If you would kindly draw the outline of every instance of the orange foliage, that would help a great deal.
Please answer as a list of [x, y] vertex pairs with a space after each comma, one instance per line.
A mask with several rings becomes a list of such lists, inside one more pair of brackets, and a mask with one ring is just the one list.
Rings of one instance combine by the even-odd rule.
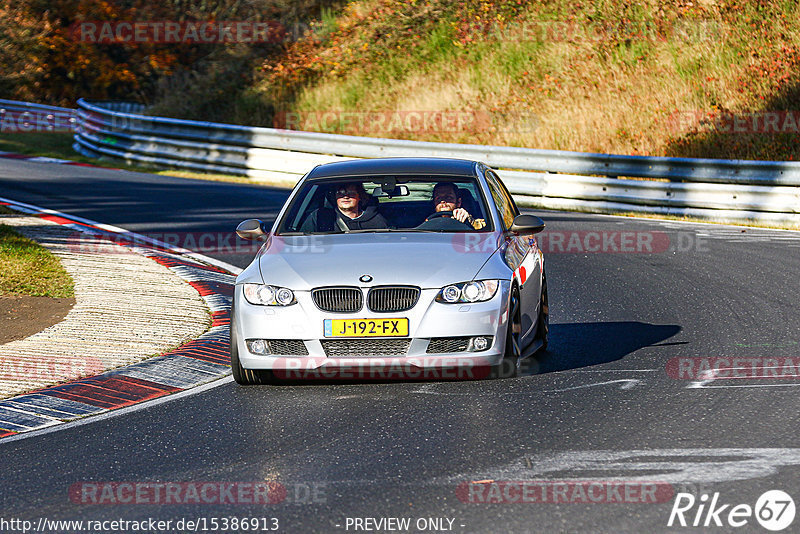
[[241, 8], [237, 0], [224, 0], [209, 6], [188, 5], [180, 0], [153, 2], [149, 0], [112, 1], [100, 0], [0, 0], [0, 90], [17, 98], [70, 106], [80, 97], [86, 98], [148, 101], [155, 92], [158, 80], [180, 69], [191, 69], [196, 62], [224, 44], [136, 42], [103, 44], [82, 41], [76, 26], [82, 22], [197, 21], [215, 20], [223, 16], [231, 20], [256, 20], [275, 15], [276, 9], [253, 12], [252, 6]]

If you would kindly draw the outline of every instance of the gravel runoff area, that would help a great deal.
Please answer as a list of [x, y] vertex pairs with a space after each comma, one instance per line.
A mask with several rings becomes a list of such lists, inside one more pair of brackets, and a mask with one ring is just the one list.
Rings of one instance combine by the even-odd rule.
[[196, 290], [164, 266], [123, 246], [97, 239], [87, 240], [85, 236], [70, 228], [38, 217], [2, 215], [0, 223], [12, 226], [21, 233], [46, 247], [60, 259], [65, 270], [73, 277], [76, 303], [63, 321], [27, 338], [0, 345], [0, 399], [141, 361], [149, 357], [163, 353], [203, 334], [211, 324], [210, 311]]

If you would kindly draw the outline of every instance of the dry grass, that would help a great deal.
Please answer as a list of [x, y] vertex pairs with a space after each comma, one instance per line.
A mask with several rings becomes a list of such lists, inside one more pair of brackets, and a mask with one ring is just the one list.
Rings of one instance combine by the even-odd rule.
[[[325, 33], [294, 45], [277, 66], [265, 64], [265, 73], [253, 90], [276, 108], [302, 112], [344, 112], [473, 111], [491, 118], [479, 128], [451, 130], [372, 129], [358, 132], [341, 125], [309, 129], [383, 137], [626, 154], [753, 158], [766, 157], [793, 159], [798, 146], [766, 134], [754, 140], [713, 130], [698, 117], [724, 111], [743, 113], [761, 110], [785, 110], [800, 103], [796, 92], [776, 99], [800, 79], [800, 34], [790, 24], [800, 11], [796, 2], [746, 2], [742, 0], [705, 0], [701, 2], [665, 2], [653, 0], [632, 4], [616, 0], [585, 5], [559, 0], [516, 8], [514, 2], [499, 2], [435, 0], [411, 9], [394, 0], [353, 1], [326, 25]], [[464, 33], [461, 28], [466, 18], [499, 31]], [[502, 11], [510, 6], [518, 11], [510, 17]]]
[[[704, 71], [707, 76], [720, 81], [721, 88], [712, 98], [697, 90], [695, 79], [680, 76], [683, 57], [710, 57], [713, 43], [695, 43], [677, 51], [674, 42], [649, 43], [648, 60], [629, 65], [599, 61], [587, 43], [544, 43], [541, 53], [549, 60], [530, 64], [532, 71], [524, 71], [531, 82], [527, 87], [499, 68], [497, 54], [489, 54], [466, 67], [457, 62], [443, 63], [427, 74], [412, 73], [392, 86], [377, 85], [359, 97], [355, 110], [351, 101], [352, 85], [368, 82], [347, 77], [327, 79], [304, 89], [297, 100], [296, 108], [302, 111], [352, 110], [429, 111], [472, 110], [491, 115], [495, 126], [486, 130], [457, 132], [409, 132], [401, 137], [608, 153], [661, 154], [671, 138], [682, 133], [674, 120], [676, 111], [708, 110], [720, 99], [726, 109], [735, 109], [743, 104], [741, 95], [728, 88], [742, 69], [727, 68], [723, 73], [710, 67]], [[518, 45], [504, 44], [495, 51], [534, 55], [525, 51], [526, 43]], [[396, 137], [397, 131], [376, 131], [365, 133], [381, 137]]]
[[[756, 228], [780, 230], [800, 231], [800, 225], [764, 223], [752, 222], [723, 222], [687, 216], [682, 216], [663, 214], [647, 214], [639, 212], [620, 212], [613, 215], [631, 218], [637, 218], [659, 220], [667, 220], [679, 222], [684, 222], [708, 224], [727, 226], [733, 226], [745, 228]], [[743, 228], [742, 233], [746, 233]]]

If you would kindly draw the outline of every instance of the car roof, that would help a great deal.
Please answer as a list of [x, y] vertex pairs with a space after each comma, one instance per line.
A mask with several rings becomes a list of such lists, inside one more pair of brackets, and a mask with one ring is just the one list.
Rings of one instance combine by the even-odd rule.
[[477, 176], [477, 162], [469, 160], [441, 158], [378, 158], [374, 159], [361, 159], [323, 164], [316, 167], [308, 174], [307, 179], [348, 176], [371, 175], [446, 175], [470, 177]]

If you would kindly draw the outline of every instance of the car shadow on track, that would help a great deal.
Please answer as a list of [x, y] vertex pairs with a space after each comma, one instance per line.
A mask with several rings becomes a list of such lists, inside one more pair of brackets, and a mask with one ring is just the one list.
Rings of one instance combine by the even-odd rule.
[[550, 324], [550, 342], [547, 351], [522, 360], [523, 374], [538, 374], [565, 370], [601, 364], [618, 360], [644, 347], [656, 345], [682, 331], [679, 325], [656, 325], [634, 321], [609, 322]]

